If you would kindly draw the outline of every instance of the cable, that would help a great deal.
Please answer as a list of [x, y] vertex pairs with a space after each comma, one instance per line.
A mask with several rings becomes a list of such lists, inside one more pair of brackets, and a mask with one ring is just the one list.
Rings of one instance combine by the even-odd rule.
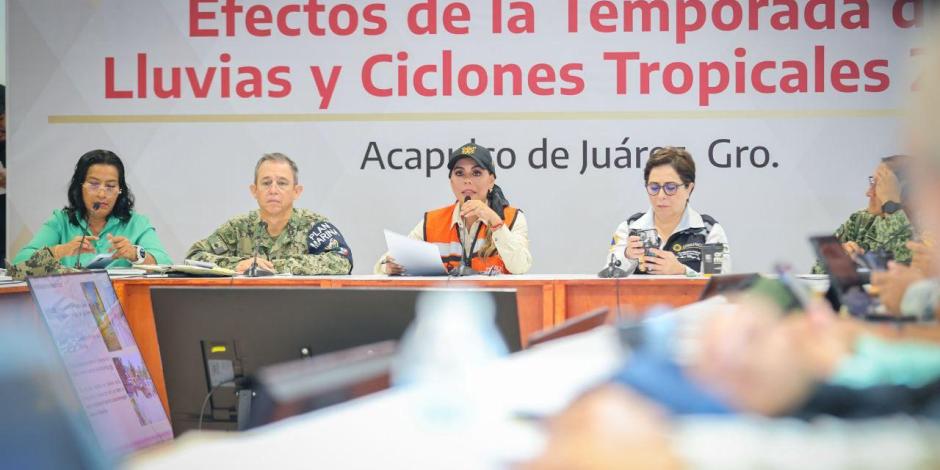
[[228, 384], [235, 384], [235, 379], [231, 379], [220, 383], [215, 386], [209, 391], [204, 400], [201, 407], [198, 421], [198, 425], [197, 429], [201, 431], [206, 406], [214, 393], [222, 386]]
[[621, 306], [620, 283], [621, 278], [616, 276], [615, 281], [616, 303], [616, 310], [617, 322], [619, 325], [622, 321]]

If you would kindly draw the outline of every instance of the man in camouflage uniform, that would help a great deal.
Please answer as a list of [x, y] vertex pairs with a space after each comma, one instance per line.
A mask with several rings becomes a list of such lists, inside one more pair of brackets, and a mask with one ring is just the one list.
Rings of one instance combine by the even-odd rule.
[[[914, 238], [914, 230], [908, 217], [901, 205], [901, 184], [898, 177], [885, 163], [881, 163], [870, 181], [870, 186], [866, 194], [869, 198], [869, 208], [854, 213], [836, 230], [835, 235], [842, 243], [846, 251], [853, 256], [869, 252], [883, 251], [897, 263], [910, 264], [912, 259], [911, 251], [905, 244]], [[817, 262], [813, 270], [814, 273], [825, 273], [821, 263]]]
[[893, 254], [893, 259], [899, 263], [909, 264], [911, 260], [911, 250], [904, 245], [913, 238], [913, 230], [909, 218], [903, 210], [876, 215], [864, 210], [852, 214], [847, 221], [836, 230], [835, 236], [845, 244], [852, 243], [862, 252], [867, 252], [882, 249], [889, 254]]
[[293, 208], [293, 201], [299, 196], [304, 188], [298, 183], [296, 163], [282, 153], [264, 154], [255, 167], [255, 181], [250, 187], [253, 196], [258, 202], [259, 210], [232, 218], [205, 239], [195, 243], [186, 254], [187, 259], [208, 262], [243, 273], [251, 267], [257, 249], [257, 268], [276, 273], [289, 273], [297, 275], [348, 274], [352, 271], [352, 254], [339, 230], [324, 217], [308, 210]]

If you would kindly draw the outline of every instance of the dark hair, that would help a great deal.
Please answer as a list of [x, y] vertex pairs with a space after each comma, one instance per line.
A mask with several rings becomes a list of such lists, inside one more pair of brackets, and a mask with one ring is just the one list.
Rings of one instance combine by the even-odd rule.
[[648, 183], [650, 174], [653, 168], [667, 165], [672, 167], [677, 173], [684, 184], [695, 183], [695, 164], [690, 153], [682, 148], [674, 147], [664, 147], [654, 151], [647, 162], [644, 171], [644, 182]]
[[907, 206], [911, 190], [909, 170], [911, 163], [911, 157], [904, 155], [893, 155], [881, 159], [881, 162], [885, 164], [889, 170], [893, 173], [898, 180], [901, 199], [900, 204]]
[[101, 164], [114, 166], [118, 171], [118, 180], [120, 192], [118, 195], [111, 214], [126, 224], [130, 219], [134, 204], [134, 198], [125, 181], [125, 171], [123, 163], [116, 154], [108, 150], [97, 149], [88, 152], [81, 156], [76, 164], [67, 193], [68, 199], [68, 205], [64, 209], [69, 218], [70, 223], [76, 226], [80, 226], [80, 220], [86, 217], [87, 210], [84, 203], [82, 189], [88, 170], [92, 165]]

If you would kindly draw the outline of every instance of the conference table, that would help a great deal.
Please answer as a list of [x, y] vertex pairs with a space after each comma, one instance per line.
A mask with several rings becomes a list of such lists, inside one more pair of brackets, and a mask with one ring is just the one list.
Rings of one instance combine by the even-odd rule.
[[708, 279], [703, 277], [667, 276], [649, 276], [624, 279], [602, 279], [589, 275], [472, 276], [457, 278], [425, 277], [394, 277], [374, 275], [354, 275], [350, 276], [278, 276], [259, 278], [204, 278], [130, 277], [113, 279], [114, 286], [145, 362], [151, 374], [164, 405], [168, 409], [163, 369], [155, 327], [150, 294], [151, 287], [161, 286], [184, 287], [236, 287], [403, 288], [435, 288], [448, 287], [507, 288], [516, 290], [521, 339], [524, 346], [531, 334], [561, 323], [568, 319], [601, 307], [608, 307], [617, 315], [637, 315], [655, 305], [682, 306], [696, 301]]
[[[113, 283], [144, 360], [152, 376], [164, 407], [168, 410], [163, 368], [151, 304], [150, 289], [157, 286], [180, 287], [283, 287], [356, 288], [413, 288], [468, 287], [512, 289], [517, 290], [517, 304], [522, 344], [526, 344], [531, 334], [557, 325], [569, 319], [601, 307], [607, 307], [617, 316], [628, 317], [641, 315], [649, 308], [658, 305], [677, 307], [695, 302], [709, 279], [702, 277], [668, 276], [638, 276], [625, 279], [601, 279], [591, 275], [563, 275], [478, 276], [455, 278], [425, 277], [394, 277], [370, 275], [336, 276], [279, 276], [260, 278], [183, 278], [144, 276], [140, 277], [114, 277]], [[7, 312], [0, 317], [0, 324], [7, 326], [45, 329], [33, 305], [26, 283], [0, 284], [0, 311]], [[933, 325], [909, 325], [873, 324], [870, 329], [885, 337], [940, 342], [940, 329]]]
[[[150, 294], [151, 287], [220, 287], [389, 288], [495, 288], [516, 290], [521, 339], [524, 346], [531, 334], [561, 323], [568, 319], [601, 307], [607, 307], [620, 315], [637, 315], [655, 305], [680, 306], [695, 302], [708, 279], [681, 276], [641, 277], [616, 280], [587, 275], [472, 276], [457, 278], [425, 277], [393, 277], [373, 275], [348, 276], [276, 276], [260, 278], [189, 278], [142, 276], [138, 277], [113, 277], [113, 285], [165, 409], [169, 412], [163, 368], [155, 325]], [[16, 315], [16, 324], [32, 328], [41, 327], [42, 321], [31, 304], [29, 290], [24, 282], [0, 286], [0, 308], [4, 302], [10, 303], [9, 311], [25, 312]]]

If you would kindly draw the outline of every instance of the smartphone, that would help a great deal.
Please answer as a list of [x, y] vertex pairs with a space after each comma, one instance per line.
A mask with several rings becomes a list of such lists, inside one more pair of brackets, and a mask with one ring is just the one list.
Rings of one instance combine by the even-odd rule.
[[661, 243], [660, 238], [656, 229], [631, 229], [629, 233], [630, 236], [638, 236], [642, 242], [644, 247], [645, 255], [651, 257], [656, 255], [650, 250], [659, 248]]
[[96, 255], [93, 259], [84, 266], [87, 269], [103, 269], [110, 264], [113, 260], [113, 253], [102, 253]]

